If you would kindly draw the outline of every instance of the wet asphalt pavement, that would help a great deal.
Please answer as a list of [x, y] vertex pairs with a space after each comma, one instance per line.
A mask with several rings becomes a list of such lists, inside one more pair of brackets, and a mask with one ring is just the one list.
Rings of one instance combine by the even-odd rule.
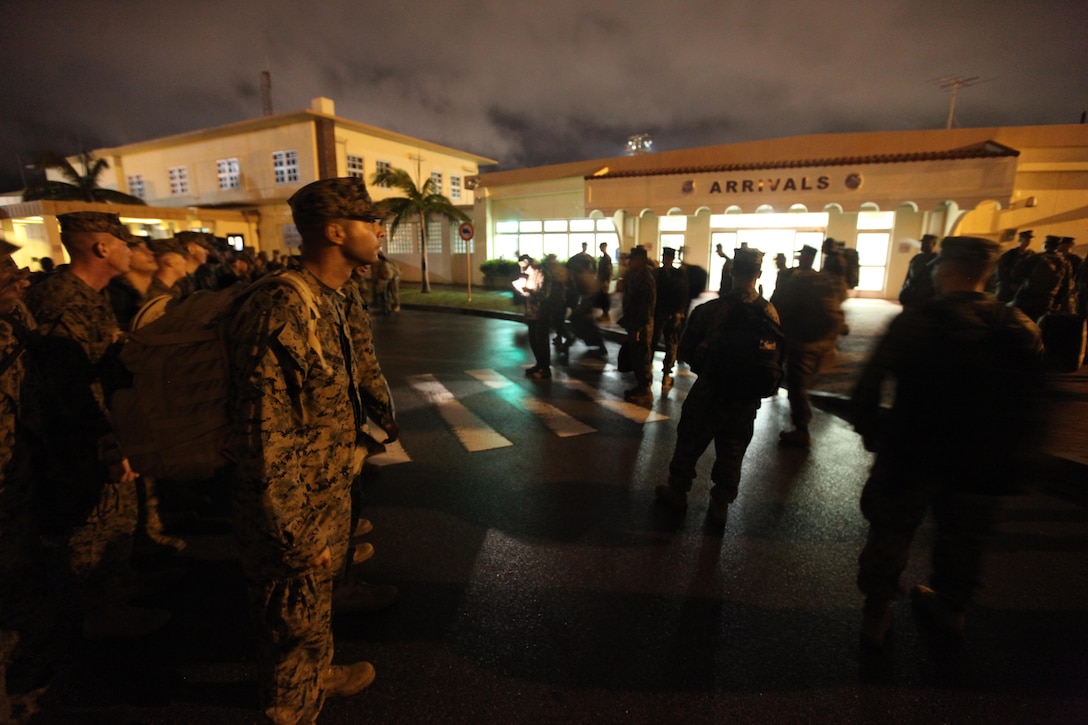
[[[379, 671], [375, 684], [358, 696], [328, 701], [321, 723], [1088, 722], [1088, 514], [1076, 484], [1079, 466], [1060, 482], [1043, 473], [1025, 495], [1010, 499], [964, 644], [948, 643], [915, 618], [906, 602], [897, 605], [893, 646], [887, 657], [868, 657], [857, 646], [861, 599], [854, 586], [855, 562], [866, 533], [856, 504], [871, 458], [846, 422], [817, 410], [811, 451], [779, 448], [776, 436], [789, 420], [785, 395], [764, 402], [745, 464], [741, 492], [723, 533], [705, 526], [705, 505], [712, 452], [704, 456], [686, 517], [655, 507], [652, 487], [663, 482], [683, 398], [695, 378], [680, 375], [673, 393], [647, 411], [619, 399], [629, 381], [614, 370], [616, 345], [610, 342], [608, 362], [589, 357], [578, 344], [550, 382], [528, 382], [520, 372], [531, 364], [522, 324], [500, 319], [407, 311], [374, 321], [379, 355], [398, 404], [403, 446], [387, 455], [368, 492], [376, 557], [360, 566], [370, 581], [397, 584], [401, 601], [381, 613], [336, 618], [337, 661], [371, 660]], [[175, 612], [167, 629], [138, 641], [75, 646], [46, 697], [38, 723], [257, 723], [241, 578], [222, 511], [175, 496], [171, 527], [191, 543], [176, 578], [139, 600]], [[853, 318], [856, 334], [841, 346], [840, 364], [847, 368], [889, 316], [890, 308], [863, 304], [876, 310]], [[904, 584], [926, 581], [930, 524], [919, 530]], [[829, 374], [823, 388], [842, 393], [850, 372]], [[1084, 453], [1074, 430], [1068, 462]], [[1071, 401], [1083, 389], [1071, 378]]]

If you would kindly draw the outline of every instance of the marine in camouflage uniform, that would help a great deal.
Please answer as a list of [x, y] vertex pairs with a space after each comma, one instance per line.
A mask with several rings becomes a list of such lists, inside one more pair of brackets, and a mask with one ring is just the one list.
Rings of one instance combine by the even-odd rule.
[[[983, 291], [999, 246], [993, 241], [969, 237], [945, 238], [937, 263], [936, 280], [940, 296], [926, 306], [906, 310], [894, 320], [861, 374], [853, 395], [856, 428], [876, 458], [861, 498], [861, 509], [870, 526], [867, 541], [859, 558], [858, 585], [867, 598], [861, 636], [868, 645], [882, 646], [891, 624], [890, 602], [901, 595], [899, 577], [906, 567], [912, 536], [930, 510], [937, 526], [929, 587], [916, 586], [911, 598], [945, 630], [959, 633], [964, 627], [964, 610], [980, 582], [984, 543], [993, 527], [1000, 495], [1013, 492], [1034, 444], [1031, 432], [1044, 428], [1041, 388], [1041, 345], [1039, 329], [1019, 311], [1005, 306]], [[889, 413], [880, 409], [883, 384], [891, 376], [896, 380], [894, 403]]]
[[654, 332], [654, 312], [656, 305], [656, 285], [654, 275], [648, 267], [647, 252], [644, 247], [635, 247], [630, 253], [624, 281], [622, 307], [622, 316], [617, 323], [629, 333], [625, 341], [636, 386], [625, 391], [624, 396], [626, 400], [647, 406], [654, 401], [651, 393], [653, 350], [651, 344]]
[[316, 311], [290, 285], [268, 284], [251, 293], [233, 319], [230, 331], [233, 430], [228, 450], [237, 465], [233, 520], [258, 639], [257, 656], [264, 712], [274, 723], [312, 722], [319, 714], [327, 695], [355, 693], [374, 679], [373, 667], [363, 662], [348, 668], [332, 666], [331, 608], [333, 581], [346, 558], [351, 530], [351, 484], [357, 469], [355, 452], [366, 407], [388, 422], [392, 412], [379, 368], [365, 369], [373, 350], [360, 297], [344, 287], [356, 265], [376, 262], [381, 237], [380, 214], [373, 206], [362, 179], [326, 179], [303, 187], [289, 201], [303, 237], [301, 276], [312, 294]]
[[115, 214], [96, 212], [77, 212], [59, 216], [63, 241], [72, 257], [72, 264], [29, 289], [26, 302], [38, 324], [41, 337], [35, 353], [35, 366], [40, 375], [47, 416], [44, 427], [46, 449], [41, 454], [42, 499], [46, 507], [44, 524], [63, 538], [68, 569], [86, 597], [87, 618], [84, 625], [86, 636], [134, 636], [163, 626], [169, 613], [124, 607], [116, 587], [128, 570], [137, 515], [135, 477], [116, 437], [108, 409], [109, 394], [128, 383], [117, 355], [122, 335], [104, 289], [110, 278], [127, 270], [131, 253], [128, 245], [136, 243]]
[[824, 360], [835, 351], [837, 337], [845, 327], [842, 304], [848, 293], [842, 276], [814, 271], [812, 267], [816, 252], [815, 248], [805, 244], [799, 254], [799, 265], [779, 275], [779, 281], [771, 300], [781, 317], [787, 343], [785, 385], [788, 392], [793, 430], [780, 431], [780, 443], [808, 447], [811, 443], [808, 427], [812, 417], [809, 389]]
[[930, 264], [936, 256], [936, 247], [937, 239], [935, 235], [925, 234], [921, 241], [921, 251], [912, 257], [909, 263], [907, 273], [899, 295], [899, 300], [904, 307], [922, 304], [933, 298], [935, 292]]
[[1012, 300], [1022, 281], [1016, 277], [1015, 273], [1021, 262], [1035, 254], [1030, 248], [1033, 233], [1032, 229], [1019, 232], [1017, 245], [1001, 254], [996, 264], [994, 275], [996, 299], [1001, 302], [1007, 303]]
[[662, 251], [662, 265], [655, 273], [656, 300], [654, 314], [654, 324], [651, 345], [651, 353], [656, 350], [659, 342], [664, 343], [664, 357], [662, 367], [662, 395], [667, 395], [674, 382], [671, 374], [677, 358], [677, 350], [690, 303], [687, 276], [684, 270], [673, 266], [675, 258], [675, 250], [665, 247]]
[[35, 325], [33, 318], [19, 299], [26, 282], [8, 256], [15, 247], [0, 240], [0, 333], [0, 722], [21, 722], [34, 697], [33, 691], [47, 683], [61, 646], [56, 625], [56, 609], [32, 504], [34, 477], [31, 470], [29, 450], [34, 420], [34, 396], [28, 393], [29, 356], [27, 350]]
[[1055, 236], [1047, 236], [1044, 242], [1044, 251], [1025, 259], [1016, 267], [1015, 276], [1022, 281], [1013, 299], [1009, 304], [1019, 309], [1033, 321], [1037, 321], [1043, 316], [1052, 311], [1071, 312], [1072, 269], [1068, 260], [1058, 250], [1062, 238]]
[[685, 400], [677, 428], [676, 445], [669, 466], [668, 482], [655, 490], [658, 500], [677, 510], [686, 510], [686, 497], [696, 476], [698, 462], [710, 443], [714, 441], [716, 458], [711, 473], [710, 520], [717, 525], [725, 525], [728, 507], [738, 494], [743, 458], [753, 435], [755, 418], [761, 403], [761, 397], [730, 389], [717, 371], [708, 366], [709, 347], [727, 323], [730, 313], [736, 305], [756, 303], [777, 324], [778, 315], [773, 305], [763, 300], [755, 287], [761, 269], [763, 252], [750, 248], [740, 248], [734, 253], [731, 291], [693, 309], [679, 346], [679, 358], [689, 363], [698, 377]]

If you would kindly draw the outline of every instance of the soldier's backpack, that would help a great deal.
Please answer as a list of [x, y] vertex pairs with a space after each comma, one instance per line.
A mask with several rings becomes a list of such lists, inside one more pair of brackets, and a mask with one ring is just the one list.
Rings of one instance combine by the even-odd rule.
[[780, 326], [767, 312], [767, 302], [761, 298], [751, 302], [734, 301], [724, 322], [709, 341], [706, 371], [714, 376], [715, 388], [731, 398], [747, 399], [762, 398], [776, 395], [783, 376], [783, 363], [785, 336]]
[[844, 279], [849, 289], [855, 289], [858, 285], [860, 281], [860, 260], [858, 252], [856, 248], [846, 247], [841, 250], [843, 254], [845, 270], [845, 275]]
[[133, 376], [133, 387], [116, 391], [111, 400], [111, 414], [123, 449], [134, 470], [144, 475], [186, 481], [208, 480], [227, 462], [222, 453], [230, 428], [229, 403], [230, 382], [228, 352], [225, 333], [235, 312], [254, 289], [270, 284], [285, 284], [295, 289], [309, 309], [309, 342], [320, 354], [321, 348], [316, 336], [317, 303], [311, 289], [297, 272], [283, 271], [266, 276], [249, 285], [238, 284], [221, 291], [198, 291], [176, 304], [167, 295], [149, 300], [134, 317], [133, 326], [121, 352], [121, 359]]

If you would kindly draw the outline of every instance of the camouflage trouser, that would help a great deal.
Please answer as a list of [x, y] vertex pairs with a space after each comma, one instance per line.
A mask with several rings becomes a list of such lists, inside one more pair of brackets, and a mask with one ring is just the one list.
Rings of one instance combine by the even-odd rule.
[[902, 461], [895, 463], [878, 456], [861, 496], [861, 510], [870, 525], [866, 543], [859, 557], [858, 587], [869, 599], [885, 602], [901, 595], [900, 576], [906, 567], [912, 538], [928, 512], [932, 511], [936, 526], [930, 586], [941, 594], [952, 608], [962, 610], [969, 602], [980, 584], [984, 546], [994, 527], [1001, 500], [996, 496], [969, 493], [956, 489], [955, 484], [932, 471], [905, 470]]
[[787, 345], [785, 365], [785, 378], [793, 425], [799, 429], [807, 429], [812, 417], [812, 413], [809, 392], [812, 382], [819, 370], [823, 359], [835, 348], [835, 337], [811, 343]]
[[697, 462], [713, 440], [716, 458], [711, 471], [711, 497], [722, 503], [732, 503], [738, 494], [743, 458], [753, 435], [755, 417], [760, 405], [759, 399], [742, 401], [719, 401], [710, 383], [704, 376], [699, 376], [685, 400], [677, 428], [676, 445], [669, 467], [669, 486], [679, 491], [688, 492], [697, 473]]
[[331, 615], [333, 579], [342, 569], [347, 554], [351, 522], [350, 485], [311, 492], [304, 508], [306, 515], [314, 517], [313, 528], [329, 547], [333, 562], [329, 569], [312, 568], [300, 571], [291, 569], [285, 562], [286, 554], [271, 547], [261, 529], [262, 512], [246, 510], [260, 505], [240, 498], [235, 501], [235, 528], [247, 583], [250, 612], [256, 629], [258, 673], [261, 691], [261, 707], [269, 718], [276, 723], [309, 722], [317, 717], [325, 701], [320, 678], [330, 666], [333, 654]]
[[682, 312], [655, 315], [653, 339], [651, 345], [651, 351], [656, 350], [659, 341], [663, 342], [664, 348], [664, 358], [662, 367], [663, 375], [670, 375], [676, 362], [678, 347], [686, 315]]
[[7, 666], [7, 687], [12, 692], [23, 692], [44, 684], [60, 655], [62, 635], [57, 626], [56, 596], [48, 578], [49, 567], [32, 519], [25, 514], [12, 518], [0, 517], [0, 664]]
[[97, 502], [85, 520], [72, 529], [65, 544], [68, 569], [78, 584], [99, 589], [112, 585], [128, 569], [131, 559], [133, 536], [137, 523], [137, 498], [135, 481], [121, 483], [109, 482], [103, 486]]
[[[652, 383], [652, 372], [653, 350], [651, 344], [654, 332], [652, 320], [649, 324], [634, 332], [629, 332], [625, 345], [629, 348], [630, 360], [637, 387], [642, 388], [649, 388]], [[641, 337], [637, 340], [635, 339], [636, 333]]]
[[333, 653], [331, 623], [332, 571], [314, 568], [291, 576], [249, 583], [249, 600], [251, 615], [257, 628], [258, 646], [257, 659], [262, 708], [267, 716], [275, 723], [309, 722], [316, 719], [323, 706], [325, 697], [321, 685], [322, 674], [330, 667]]

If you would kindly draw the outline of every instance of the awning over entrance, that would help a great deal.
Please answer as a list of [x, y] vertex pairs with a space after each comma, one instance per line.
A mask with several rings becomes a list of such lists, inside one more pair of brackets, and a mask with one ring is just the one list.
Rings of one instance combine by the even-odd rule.
[[882, 210], [892, 210], [904, 203], [912, 203], [920, 209], [932, 209], [947, 201], [954, 201], [961, 208], [971, 209], [983, 201], [994, 200], [1007, 204], [1013, 192], [1019, 151], [990, 141], [963, 148], [941, 151], [731, 165], [727, 163], [697, 167], [611, 173], [607, 171], [585, 178], [585, 211], [599, 211], [608, 216], [619, 210], [636, 215], [649, 210], [662, 217], [670, 212], [693, 215], [702, 208], [718, 214], [734, 208], [748, 213], [767, 206], [783, 213], [800, 204], [810, 211], [818, 211], [835, 204], [845, 212], [859, 211], [864, 205], [873, 205]]

